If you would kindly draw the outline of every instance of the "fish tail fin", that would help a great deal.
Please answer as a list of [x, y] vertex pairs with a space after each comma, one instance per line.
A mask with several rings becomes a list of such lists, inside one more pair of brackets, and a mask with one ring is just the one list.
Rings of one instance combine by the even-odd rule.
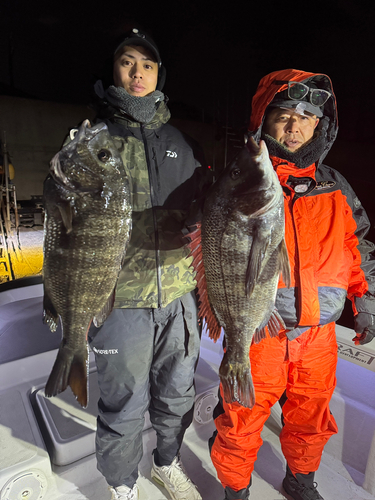
[[88, 403], [88, 354], [87, 350], [82, 350], [75, 354], [69, 349], [62, 345], [60, 348], [52, 370], [45, 387], [45, 396], [50, 397], [55, 396], [65, 390], [69, 384], [80, 405], [85, 408]]
[[243, 363], [229, 363], [227, 353], [225, 353], [219, 370], [220, 380], [222, 385], [225, 402], [229, 404], [232, 403], [237, 402], [246, 407], [251, 408], [255, 405], [255, 392], [251, 374], [250, 361]]
[[88, 403], [88, 371], [87, 352], [86, 356], [76, 355], [73, 360], [69, 376], [69, 385], [81, 406], [86, 408]]

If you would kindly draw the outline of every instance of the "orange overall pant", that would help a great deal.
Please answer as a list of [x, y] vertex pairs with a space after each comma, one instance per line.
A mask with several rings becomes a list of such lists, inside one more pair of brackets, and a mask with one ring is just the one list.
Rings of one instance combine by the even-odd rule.
[[252, 409], [246, 408], [237, 403], [227, 404], [223, 401], [215, 410], [215, 423], [217, 431], [211, 450], [211, 457], [219, 478], [224, 488], [228, 486], [236, 491], [248, 486], [258, 451], [262, 443], [261, 432], [273, 406], [280, 398], [286, 389], [287, 400], [283, 407], [284, 426], [280, 435], [282, 451], [293, 474], [300, 473], [304, 474], [318, 470], [324, 446], [330, 437], [337, 432], [337, 425], [329, 409], [329, 403], [336, 385], [337, 346], [334, 322], [321, 327], [313, 327], [292, 341], [288, 340], [284, 332], [272, 339], [268, 337], [257, 344], [252, 344], [250, 351], [251, 369], [255, 389], [256, 403]]

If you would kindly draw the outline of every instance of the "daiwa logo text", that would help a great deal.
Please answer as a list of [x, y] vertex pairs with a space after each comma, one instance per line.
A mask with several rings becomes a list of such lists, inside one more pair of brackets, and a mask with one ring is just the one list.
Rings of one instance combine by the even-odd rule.
[[168, 157], [177, 158], [178, 154], [177, 156], [177, 153], [169, 150], [166, 150], [167, 155]]
[[332, 181], [318, 181], [315, 188], [317, 190], [323, 190], [330, 189], [336, 185], [336, 183]]
[[118, 349], [98, 349], [94, 347], [92, 349], [95, 353], [100, 354], [109, 354], [113, 355], [114, 354], [118, 354]]

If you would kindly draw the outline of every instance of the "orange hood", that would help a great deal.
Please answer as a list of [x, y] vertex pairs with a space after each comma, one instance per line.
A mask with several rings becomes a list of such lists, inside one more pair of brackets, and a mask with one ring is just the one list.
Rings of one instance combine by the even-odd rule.
[[262, 135], [262, 127], [266, 111], [268, 106], [274, 98], [276, 94], [287, 89], [287, 84], [275, 84], [274, 81], [295, 81], [305, 83], [312, 80], [318, 87], [330, 92], [332, 96], [327, 102], [324, 107], [324, 115], [321, 119], [318, 128], [325, 137], [325, 146], [323, 154], [320, 157], [318, 163], [321, 162], [328, 152], [337, 136], [338, 126], [336, 99], [334, 94], [331, 80], [327, 75], [318, 73], [311, 73], [294, 69], [286, 69], [271, 73], [262, 78], [259, 84], [256, 92], [252, 100], [252, 111], [249, 128], [250, 136], [251, 134], [258, 143]]

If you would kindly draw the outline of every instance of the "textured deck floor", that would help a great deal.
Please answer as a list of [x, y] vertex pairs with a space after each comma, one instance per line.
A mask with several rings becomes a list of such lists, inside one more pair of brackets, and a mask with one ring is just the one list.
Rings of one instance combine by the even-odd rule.
[[[203, 500], [222, 500], [224, 496], [223, 491], [210, 460], [207, 445], [207, 440], [211, 435], [214, 427], [211, 422], [203, 425], [194, 422], [187, 432], [181, 452], [183, 463], [190, 476], [197, 485], [202, 496]], [[262, 434], [264, 443], [259, 453], [255, 468], [251, 490], [251, 498], [262, 500], [276, 500], [290, 498], [284, 495], [281, 484], [284, 476], [285, 461], [281, 452], [278, 437], [279, 429], [275, 421], [269, 421]], [[58, 474], [57, 483], [56, 500], [109, 500], [110, 496], [106, 483], [95, 468], [95, 460], [93, 456], [69, 468], [54, 468]], [[375, 498], [356, 484], [351, 476], [356, 471], [348, 471], [342, 463], [333, 459], [328, 455], [324, 455], [321, 466], [316, 476], [320, 492], [325, 500], [374, 500]], [[151, 453], [155, 445], [156, 439], [152, 430], [144, 431], [144, 455], [140, 465], [140, 471], [143, 476], [138, 482], [140, 489], [140, 500], [164, 500], [169, 498], [166, 491], [152, 482], [150, 477], [151, 463]], [[361, 477], [357, 475], [357, 479], [361, 482]]]

